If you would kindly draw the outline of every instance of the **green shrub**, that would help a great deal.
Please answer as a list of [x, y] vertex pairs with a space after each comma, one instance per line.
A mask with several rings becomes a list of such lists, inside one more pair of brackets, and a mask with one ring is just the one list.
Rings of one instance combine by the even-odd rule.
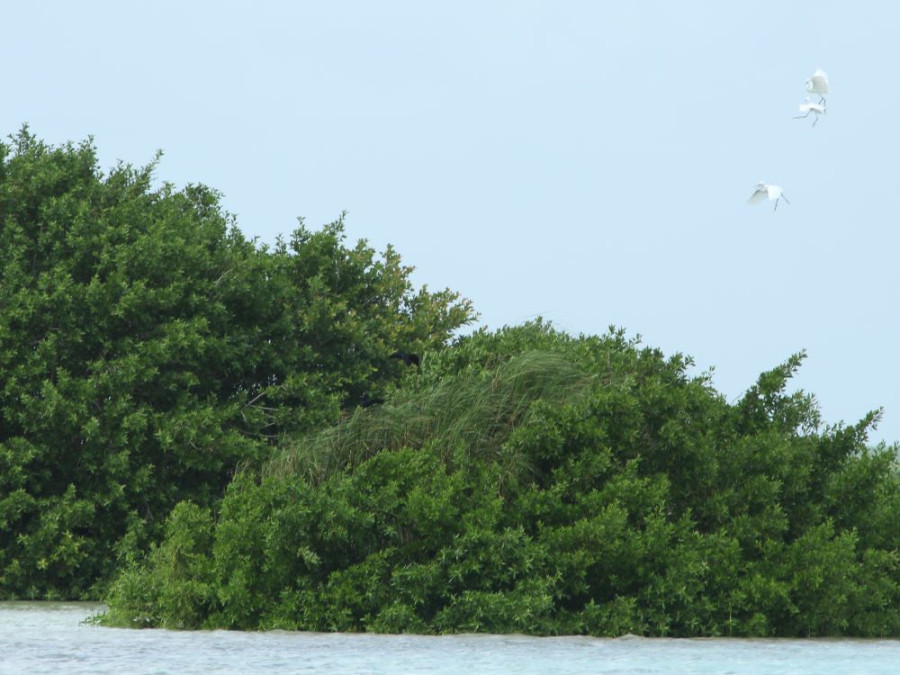
[[[803, 354], [764, 374], [742, 399], [729, 405], [704, 376], [688, 377], [689, 360], [643, 348], [612, 330], [608, 336], [571, 338], [538, 323], [492, 333], [479, 332], [424, 360], [420, 377], [404, 379], [382, 406], [357, 410], [329, 430], [290, 438], [258, 474], [248, 471], [235, 478], [223, 502], [213, 535], [211, 601], [185, 607], [185, 624], [201, 606], [208, 627], [441, 633], [479, 631], [503, 633], [686, 636], [900, 636], [898, 573], [898, 478], [895, 447], [866, 448], [866, 431], [878, 418], [873, 414], [856, 426], [820, 429], [814, 398], [785, 389]], [[165, 606], [171, 574], [156, 560], [148, 569], [159, 608]], [[112, 593], [111, 608], [120, 612], [127, 599]]]

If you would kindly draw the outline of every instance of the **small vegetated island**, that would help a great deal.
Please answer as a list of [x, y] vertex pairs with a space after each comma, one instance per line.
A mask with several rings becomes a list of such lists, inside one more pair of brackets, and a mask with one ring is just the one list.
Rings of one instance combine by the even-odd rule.
[[290, 237], [267, 247], [245, 238], [209, 187], [153, 185], [155, 162], [141, 169], [123, 163], [103, 174], [92, 141], [48, 147], [23, 127], [0, 150], [0, 598], [105, 599], [109, 626], [441, 633], [481, 631], [499, 633], [678, 636], [900, 636], [900, 486], [896, 445], [867, 445], [878, 411], [852, 426], [822, 424], [813, 396], [787, 388], [803, 353], [762, 374], [738, 401], [728, 402], [684, 355], [666, 355], [615, 329], [598, 336], [570, 336], [541, 321], [453, 337], [474, 318], [473, 306], [454, 292], [416, 289], [394, 249], [378, 254], [363, 241], [348, 248], [340, 220], [313, 233], [301, 223]]

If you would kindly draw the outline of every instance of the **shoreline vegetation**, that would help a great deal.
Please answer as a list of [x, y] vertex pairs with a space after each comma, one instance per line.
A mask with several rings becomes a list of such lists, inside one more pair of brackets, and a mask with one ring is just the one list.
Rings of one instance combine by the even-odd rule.
[[113, 626], [437, 633], [474, 632], [612, 636], [900, 636], [900, 480], [896, 445], [866, 445], [879, 410], [852, 426], [823, 424], [813, 395], [788, 388], [805, 355], [801, 351], [761, 376], [737, 402], [729, 403], [683, 354], [666, 355], [613, 327], [605, 335], [571, 336], [542, 321], [452, 337], [475, 319], [472, 304], [452, 292], [412, 288], [407, 268], [392, 247], [378, 256], [364, 241], [346, 248], [341, 220], [312, 233], [304, 225], [271, 248], [244, 239], [214, 191], [201, 186], [151, 188], [154, 163], [141, 170], [123, 164], [103, 176], [91, 142], [49, 148], [24, 129], [0, 147], [0, 363], [0, 599], [104, 599], [110, 610], [97, 621]]

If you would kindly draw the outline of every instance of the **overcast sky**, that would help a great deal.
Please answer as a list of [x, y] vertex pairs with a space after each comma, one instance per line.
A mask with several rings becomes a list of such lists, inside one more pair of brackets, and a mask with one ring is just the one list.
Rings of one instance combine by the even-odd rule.
[[[233, 2], [220, 1], [39, 1], [2, 4], [0, 134], [13, 134], [24, 124], [51, 145], [93, 136], [104, 168], [120, 160], [143, 166], [162, 148], [157, 178], [180, 185], [200, 182], [217, 189], [245, 235], [267, 243], [294, 230], [298, 215], [315, 228], [347, 211], [348, 244], [364, 237], [379, 251], [390, 242], [415, 269], [414, 283], [458, 291], [473, 301], [482, 325], [493, 329], [542, 316], [569, 333], [602, 333], [613, 323], [650, 346], [694, 356], [698, 372], [715, 367], [714, 383], [731, 401], [794, 351], [809, 351], [794, 385], [817, 394], [826, 423], [855, 423], [872, 408], [885, 407], [883, 422], [869, 440], [900, 441], [900, 236], [897, 129], [900, 4], [888, 2], [725, 2], [423, 1]], [[817, 67], [826, 71], [831, 83], [827, 114], [818, 121], [792, 119], [807, 95], [803, 84]], [[760, 180], [781, 185], [790, 204], [748, 206], [746, 202]]]

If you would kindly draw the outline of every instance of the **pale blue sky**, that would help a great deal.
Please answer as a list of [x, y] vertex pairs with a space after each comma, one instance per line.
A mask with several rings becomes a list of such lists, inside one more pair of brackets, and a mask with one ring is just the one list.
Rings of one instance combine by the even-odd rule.
[[[699, 371], [715, 366], [714, 384], [733, 400], [760, 374], [804, 347], [810, 354], [795, 383], [818, 396], [825, 421], [854, 423], [870, 409], [885, 406], [885, 418], [871, 440], [900, 440], [900, 344], [897, 131], [900, 4], [885, 2], [608, 2], [522, 1], [392, 2], [34, 1], [0, 8], [0, 60], [4, 65], [0, 134], [12, 134], [26, 121], [37, 136], [52, 144], [94, 136], [104, 167], [121, 160], [144, 165], [162, 148], [158, 178], [176, 183], [201, 182], [220, 190], [245, 235], [269, 242], [293, 230], [299, 215], [315, 228], [346, 210], [349, 241], [364, 238], [380, 251], [390, 242], [415, 269], [415, 283], [455, 289], [473, 301], [482, 323], [493, 329], [542, 315], [569, 333], [602, 333], [610, 323], [642, 336], [647, 345], [694, 356]], [[827, 71], [831, 84], [827, 113], [818, 124], [792, 118], [805, 97], [804, 82], [817, 67]], [[792, 204], [749, 206], [745, 202], [760, 179], [781, 185]]]

